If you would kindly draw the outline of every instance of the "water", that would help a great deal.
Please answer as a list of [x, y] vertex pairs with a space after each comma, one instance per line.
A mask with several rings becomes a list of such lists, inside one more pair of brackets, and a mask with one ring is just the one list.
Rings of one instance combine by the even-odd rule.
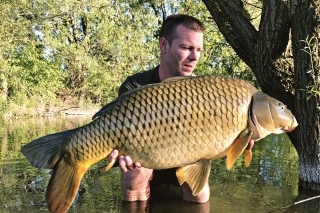
[[[252, 163], [250, 167], [246, 168], [242, 156], [230, 171], [226, 169], [224, 159], [213, 162], [210, 178], [211, 197], [209, 202], [202, 204], [196, 204], [185, 202], [180, 199], [180, 188], [171, 187], [165, 190], [165, 186], [161, 186], [156, 197], [148, 202], [123, 202], [120, 193], [120, 171], [116, 168], [102, 174], [98, 168], [103, 164], [94, 167], [86, 173], [82, 181], [77, 197], [68, 212], [120, 213], [167, 213], [171, 212], [196, 213], [229, 213], [248, 212], [291, 213], [295, 212], [304, 213], [320, 212], [320, 199], [314, 199], [286, 208], [281, 208], [291, 203], [319, 195], [320, 192], [312, 192], [298, 189], [297, 154], [286, 135], [270, 136], [260, 141], [254, 146]], [[42, 170], [31, 167], [25, 158], [19, 151], [22, 145], [32, 140], [44, 135], [83, 125], [90, 121], [90, 117], [60, 117], [54, 118], [31, 119], [26, 121], [20, 120], [0, 123], [0, 212], [36, 212], [48, 212], [44, 200], [46, 187], [50, 176], [50, 170]]]

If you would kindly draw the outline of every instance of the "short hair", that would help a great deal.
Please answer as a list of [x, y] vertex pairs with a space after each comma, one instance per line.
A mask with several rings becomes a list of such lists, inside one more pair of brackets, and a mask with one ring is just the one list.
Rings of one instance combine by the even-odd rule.
[[168, 40], [170, 46], [175, 37], [176, 39], [177, 37], [176, 30], [179, 25], [182, 25], [187, 28], [193, 30], [197, 32], [202, 32], [205, 30], [204, 26], [202, 22], [196, 18], [185, 14], [174, 14], [176, 15], [171, 15], [167, 17], [164, 21], [160, 30], [159, 40], [162, 36], [163, 37]]

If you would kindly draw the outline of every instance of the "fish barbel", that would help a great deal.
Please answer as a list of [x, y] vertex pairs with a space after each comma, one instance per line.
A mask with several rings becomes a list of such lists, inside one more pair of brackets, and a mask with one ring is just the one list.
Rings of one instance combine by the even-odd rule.
[[[251, 150], [246, 150], [250, 140], [256, 141], [272, 133], [279, 133], [291, 131], [297, 126], [297, 121], [288, 108], [281, 102], [257, 90], [254, 86], [243, 80], [228, 77], [208, 76], [199, 76], [197, 77], [175, 77], [160, 83], [143, 86], [124, 94], [103, 108], [102, 113], [90, 123], [78, 128], [45, 136], [31, 142], [22, 147], [21, 151], [32, 165], [39, 168], [53, 169], [46, 193], [46, 201], [50, 212], [66, 212], [72, 203], [78, 190], [82, 177], [91, 165], [107, 157], [113, 149], [118, 149], [120, 154], [130, 156], [134, 162], [140, 162], [143, 167], [154, 169], [164, 169], [178, 167], [176, 174], [181, 186], [186, 181], [190, 186], [194, 195], [200, 192], [209, 176], [211, 161], [227, 156], [226, 165], [229, 170], [243, 152], [245, 156], [245, 164], [249, 166], [251, 159]], [[108, 170], [116, 162], [112, 161], [104, 170]]]

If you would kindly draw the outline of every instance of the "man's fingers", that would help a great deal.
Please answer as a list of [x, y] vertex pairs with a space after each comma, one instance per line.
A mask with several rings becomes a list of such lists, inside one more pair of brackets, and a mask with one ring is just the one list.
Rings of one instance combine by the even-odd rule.
[[252, 140], [249, 140], [249, 142], [246, 148], [246, 150], [251, 150], [253, 148], [254, 144], [254, 140], [250, 139]]
[[124, 172], [128, 172], [126, 171], [130, 170], [132, 171], [137, 168], [141, 168], [141, 162], [140, 164], [139, 162], [133, 163], [132, 159], [128, 156], [123, 156], [122, 154], [119, 158], [119, 165], [120, 169]]
[[108, 161], [111, 162], [117, 158], [119, 153], [119, 151], [115, 149], [109, 154], [108, 159]]
[[125, 160], [124, 161], [124, 157], [122, 154], [119, 158], [119, 165], [120, 169], [124, 172], [127, 172], [128, 171]]
[[133, 163], [131, 158], [129, 156], [125, 156], [124, 159], [127, 169], [131, 170], [131, 171], [135, 169], [135, 167], [134, 163]]
[[135, 165], [136, 168], [141, 168], [141, 163], [140, 162], [136, 162]]
[[126, 163], [127, 169], [132, 170], [136, 169], [137, 168], [141, 168], [141, 163], [139, 162], [135, 162], [135, 164], [129, 156], [125, 156], [124, 159]]

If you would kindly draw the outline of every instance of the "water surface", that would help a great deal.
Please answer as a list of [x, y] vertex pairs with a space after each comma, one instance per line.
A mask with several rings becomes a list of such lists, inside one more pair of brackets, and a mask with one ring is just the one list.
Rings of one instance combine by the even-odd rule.
[[[210, 178], [210, 184], [211, 194], [210, 201], [204, 204], [196, 204], [185, 202], [180, 199], [180, 188], [161, 186], [156, 196], [148, 202], [123, 202], [120, 193], [120, 172], [116, 167], [105, 173], [100, 172], [99, 168], [103, 163], [93, 166], [86, 174], [83, 179], [76, 199], [68, 212], [125, 213], [161, 213], [178, 212], [189, 213], [252, 212], [307, 213], [320, 212], [320, 199], [314, 199], [286, 208], [282, 207], [294, 202], [319, 195], [320, 192], [314, 192], [298, 189], [297, 154], [286, 134], [269, 136], [255, 144], [253, 152], [253, 159], [250, 167], [246, 168], [242, 156], [230, 171], [226, 169], [224, 159], [213, 162]], [[16, 120], [0, 123], [0, 212], [48, 212], [44, 200], [46, 187], [51, 174], [51, 170], [44, 170], [31, 167], [20, 151], [21, 146], [32, 140], [44, 135], [80, 126], [90, 121], [91, 117], [57, 117], [53, 118], [41, 118], [26, 120]]]

